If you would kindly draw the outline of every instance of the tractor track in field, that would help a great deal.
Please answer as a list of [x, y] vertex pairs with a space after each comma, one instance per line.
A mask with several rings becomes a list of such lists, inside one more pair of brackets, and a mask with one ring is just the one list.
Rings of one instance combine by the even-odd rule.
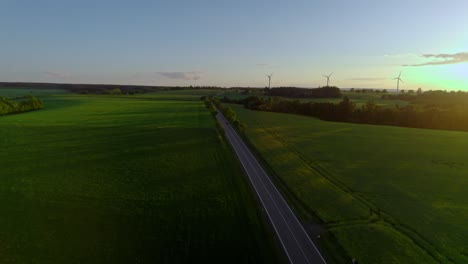
[[[366, 199], [337, 179], [327, 170], [318, 164], [318, 162], [309, 160], [306, 156], [289, 144], [287, 140], [284, 139], [274, 131], [263, 126], [260, 127], [262, 129], [298, 157], [315, 173], [336, 187], [361, 203], [370, 210], [370, 216], [366, 219], [349, 219], [345, 221], [333, 222], [328, 222], [324, 223], [326, 228], [334, 228], [350, 226], [362, 225], [379, 222], [391, 227], [396, 231], [406, 237], [430, 256], [437, 262], [446, 261], [453, 263], [455, 263], [453, 259], [444, 254], [434, 245], [422, 235], [411, 227], [394, 220], [391, 215], [383, 211], [370, 201]], [[377, 219], [372, 217], [377, 215]], [[308, 206], [307, 211], [311, 210]]]

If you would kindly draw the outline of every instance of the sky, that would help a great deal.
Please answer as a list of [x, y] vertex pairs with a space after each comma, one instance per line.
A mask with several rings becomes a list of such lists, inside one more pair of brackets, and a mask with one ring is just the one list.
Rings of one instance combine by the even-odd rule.
[[319, 87], [327, 84], [323, 75], [333, 73], [330, 84], [343, 88], [396, 88], [395, 78], [402, 72], [401, 89], [417, 89], [468, 90], [468, 0], [400, 0], [386, 1], [364, 0], [343, 1], [339, 0], [297, 0], [281, 1], [239, 0], [233, 1], [215, 0], [179, 1], [137, 0], [133, 1], [107, 0], [0, 0], [0, 81], [130, 84], [147, 85], [199, 85], [264, 87], [269, 82], [265, 75], [273, 73], [272, 86]]

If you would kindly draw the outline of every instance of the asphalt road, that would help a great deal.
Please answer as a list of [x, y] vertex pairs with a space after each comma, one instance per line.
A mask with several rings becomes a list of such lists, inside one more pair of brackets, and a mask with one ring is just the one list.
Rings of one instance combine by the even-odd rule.
[[228, 139], [235, 151], [258, 196], [267, 215], [291, 263], [327, 263], [324, 259], [289, 206], [275, 186], [260, 164], [245, 144], [237, 133], [231, 126], [219, 111], [216, 117], [225, 130]]

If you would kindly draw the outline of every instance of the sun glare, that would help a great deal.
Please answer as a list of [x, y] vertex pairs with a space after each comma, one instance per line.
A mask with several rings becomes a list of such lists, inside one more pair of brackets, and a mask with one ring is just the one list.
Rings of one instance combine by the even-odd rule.
[[420, 87], [426, 90], [459, 90], [468, 91], [468, 82], [467, 78], [468, 72], [468, 64], [460, 63], [461, 64], [439, 65], [419, 67], [412, 67], [405, 70], [402, 77], [405, 81], [406, 89], [416, 89]]

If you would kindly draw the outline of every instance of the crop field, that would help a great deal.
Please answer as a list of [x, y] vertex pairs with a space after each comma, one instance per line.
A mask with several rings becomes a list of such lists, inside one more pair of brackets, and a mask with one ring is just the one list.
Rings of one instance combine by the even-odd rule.
[[168, 95], [119, 96], [55, 95], [44, 98], [45, 106], [43, 110], [0, 117], [0, 212], [0, 263], [244, 263], [248, 262], [267, 263], [278, 263], [278, 246], [274, 241], [271, 231], [233, 154], [217, 130], [215, 121], [197, 95], [179, 93], [175, 99]]
[[[247, 110], [238, 105], [230, 105], [238, 114], [240, 120], [247, 125], [246, 136], [255, 147], [269, 170], [306, 222], [320, 221], [324, 228], [321, 246], [329, 251], [344, 252], [348, 257], [356, 258], [359, 263], [468, 263], [468, 133], [395, 127], [364, 125], [321, 121], [310, 117]], [[341, 249], [327, 247], [329, 238], [339, 242]]]

